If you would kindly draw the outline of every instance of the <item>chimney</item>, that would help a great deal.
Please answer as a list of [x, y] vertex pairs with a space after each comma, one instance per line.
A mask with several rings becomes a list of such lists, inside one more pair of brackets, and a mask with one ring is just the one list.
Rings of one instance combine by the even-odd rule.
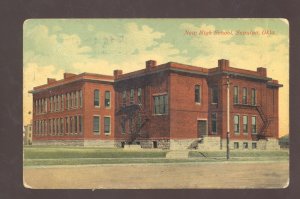
[[70, 78], [71, 77], [76, 76], [76, 74], [70, 73], [64, 73], [64, 79]]
[[219, 70], [224, 70], [228, 68], [229, 66], [229, 60], [224, 59], [220, 59], [219, 61], [218, 59], [218, 67], [221, 69]]
[[123, 72], [122, 70], [114, 70], [113, 74], [115, 79], [117, 79], [121, 74], [122, 76]]
[[267, 76], [267, 72], [266, 68], [262, 67], [259, 67], [258, 66], [257, 71], [260, 75], [261, 76], [267, 77], [265, 76]]
[[154, 60], [150, 60], [146, 61], [146, 69], [148, 70], [152, 70], [150, 69], [156, 66], [156, 61]]
[[52, 78], [47, 78], [47, 84], [48, 84], [52, 83], [56, 81], [56, 79]]

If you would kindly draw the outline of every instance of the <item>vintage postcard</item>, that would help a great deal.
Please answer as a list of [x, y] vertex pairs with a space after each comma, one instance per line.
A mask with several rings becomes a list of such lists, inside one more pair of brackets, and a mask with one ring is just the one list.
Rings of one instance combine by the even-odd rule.
[[23, 27], [24, 82], [23, 95], [24, 139], [23, 180], [25, 188], [40, 189], [200, 189], [257, 188], [261, 189], [278, 188], [286, 188], [289, 184], [289, 26], [288, 20], [282, 18], [264, 19], [239, 19], [30, 19], [25, 21]]

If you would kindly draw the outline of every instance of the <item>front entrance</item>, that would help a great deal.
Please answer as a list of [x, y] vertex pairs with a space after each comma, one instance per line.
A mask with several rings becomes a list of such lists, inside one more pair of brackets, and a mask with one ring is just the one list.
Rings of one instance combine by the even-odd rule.
[[197, 127], [198, 137], [208, 136], [207, 135], [207, 121], [205, 120], [197, 120]]

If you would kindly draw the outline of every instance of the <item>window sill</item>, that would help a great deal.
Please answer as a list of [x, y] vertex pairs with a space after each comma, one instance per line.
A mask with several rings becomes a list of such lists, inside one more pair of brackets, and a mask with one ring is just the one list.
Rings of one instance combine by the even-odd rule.
[[199, 102], [195, 102], [195, 105], [199, 105], [198, 106], [202, 104]]
[[169, 114], [167, 114], [152, 114], [152, 116], [165, 116]]

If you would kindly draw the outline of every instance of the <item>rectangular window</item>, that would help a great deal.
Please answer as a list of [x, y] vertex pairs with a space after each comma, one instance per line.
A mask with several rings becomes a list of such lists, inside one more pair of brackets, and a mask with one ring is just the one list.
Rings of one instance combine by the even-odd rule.
[[140, 111], [138, 114], [137, 122], [138, 128], [141, 128], [142, 126], [142, 117]]
[[257, 143], [253, 142], [252, 145], [252, 149], [256, 149], [257, 147]]
[[62, 117], [60, 120], [61, 125], [60, 130], [60, 131], [63, 135], [64, 132], [64, 121]]
[[56, 130], [57, 134], [60, 134], [60, 119], [58, 117], [56, 120], [56, 126], [57, 124], [56, 128], [57, 126], [57, 132]]
[[195, 88], [195, 102], [197, 103], [201, 103], [201, 89], [200, 85], [196, 85]]
[[71, 107], [72, 109], [75, 105], [75, 96], [74, 92], [71, 92]]
[[239, 133], [240, 126], [239, 119], [239, 115], [235, 115], [234, 118], [234, 131], [235, 133]]
[[168, 112], [168, 95], [162, 95], [158, 96], [154, 96], [154, 114], [167, 114]]
[[214, 87], [211, 89], [212, 93], [212, 102], [213, 104], [217, 104], [218, 102], [218, 87]]
[[61, 98], [59, 94], [58, 97], [58, 105], [57, 110], [60, 111], [61, 103]]
[[61, 97], [61, 110], [64, 111], [64, 94], [62, 94]]
[[79, 133], [82, 133], [82, 116], [80, 115], [78, 116], [79, 120]]
[[100, 93], [98, 89], [97, 89], [95, 90], [94, 91], [94, 106], [99, 107], [100, 105]]
[[54, 107], [53, 105], [53, 111], [56, 111], [57, 109], [57, 99], [55, 95], [53, 98], [53, 103]]
[[99, 134], [100, 132], [100, 117], [98, 116], [93, 116], [93, 130], [94, 134]]
[[39, 101], [35, 100], [35, 111], [34, 109], [36, 115], [37, 113], [38, 115], [38, 102]]
[[130, 104], [133, 104], [134, 102], [134, 89], [131, 89], [130, 92]]
[[68, 110], [70, 107], [70, 93], [67, 93], [67, 99], [66, 106]]
[[70, 123], [70, 127], [69, 130], [70, 128], [70, 133], [73, 134], [74, 130], [73, 122], [74, 124], [73, 117], [72, 116], [68, 117], [70, 118], [69, 123]]
[[82, 105], [83, 101], [82, 103], [83, 99], [82, 91], [81, 89], [79, 95], [79, 99], [80, 103], [79, 101], [80, 107], [82, 107]]
[[79, 91], [76, 91], [75, 102], [75, 107], [77, 107], [78, 109], [79, 105]]
[[66, 129], [65, 133], [66, 132], [67, 135], [69, 132], [69, 124], [68, 117], [65, 117]]
[[212, 113], [211, 116], [211, 130], [213, 134], [216, 134], [217, 132], [217, 113]]
[[40, 115], [41, 111], [41, 100], [38, 100], [38, 112]]
[[248, 133], [248, 116], [243, 116], [243, 133]]
[[56, 130], [56, 119], [53, 119], [53, 134], [55, 135], [57, 131]]
[[104, 117], [104, 133], [106, 134], [110, 133], [110, 117]]
[[47, 134], [50, 135], [51, 135], [52, 125], [52, 121], [50, 118], [48, 121], [48, 127]]
[[256, 134], [257, 133], [256, 128], [256, 116], [252, 116], [252, 134]]
[[122, 93], [122, 102], [123, 106], [126, 106], [126, 93], [125, 89]]
[[243, 142], [243, 149], [248, 149], [248, 142]]
[[125, 134], [126, 132], [126, 116], [122, 116], [121, 123], [122, 133]]
[[256, 105], [256, 89], [252, 89], [251, 92], [251, 105]]
[[239, 99], [238, 94], [238, 89], [239, 91], [238, 86], [234, 86], [234, 91], [233, 96], [234, 104], [238, 104], [239, 102], [238, 97]]
[[105, 107], [108, 108], [110, 107], [110, 91], [105, 91]]
[[48, 101], [46, 97], [45, 102], [45, 110], [44, 108], [45, 112], [49, 111], [46, 109], [48, 109], [47, 105], [48, 107], [48, 102], [47, 104]]
[[243, 93], [242, 102], [243, 104], [247, 104], [247, 93], [248, 95], [247, 91], [248, 92], [247, 88], [243, 88]]
[[40, 106], [40, 112], [43, 113], [43, 107], [44, 103], [43, 105], [43, 99], [41, 99], [41, 105], [40, 103], [41, 108]]
[[77, 128], [78, 121], [77, 120], [77, 116], [74, 116], [74, 133], [77, 134], [78, 126]]
[[141, 104], [142, 104], [142, 89], [140, 88], [138, 88], [138, 103]]
[[234, 149], [239, 149], [239, 142], [234, 142]]

